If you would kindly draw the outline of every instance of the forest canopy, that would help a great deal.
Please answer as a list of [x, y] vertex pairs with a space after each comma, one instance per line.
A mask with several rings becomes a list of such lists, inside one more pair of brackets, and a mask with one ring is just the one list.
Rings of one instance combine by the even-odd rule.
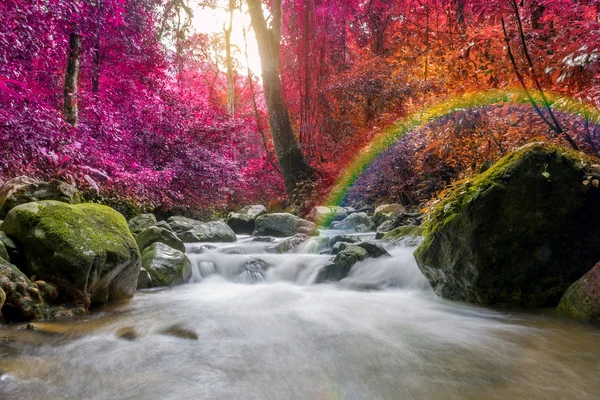
[[418, 203], [528, 141], [544, 139], [600, 156], [600, 129], [593, 117], [558, 110], [556, 101], [600, 107], [600, 1], [542, 0], [348, 0], [228, 0], [5, 0], [0, 3], [0, 181], [23, 175], [46, 179], [57, 178], [77, 185], [89, 198], [104, 202], [127, 201], [144, 208], [169, 209], [176, 207], [226, 209], [258, 202], [282, 208], [297, 189], [308, 206], [322, 199], [352, 161], [372, 140], [399, 120], [444, 100], [480, 90], [520, 90], [525, 101], [518, 104], [474, 105], [407, 132], [385, 156], [387, 161], [358, 184], [353, 201]]

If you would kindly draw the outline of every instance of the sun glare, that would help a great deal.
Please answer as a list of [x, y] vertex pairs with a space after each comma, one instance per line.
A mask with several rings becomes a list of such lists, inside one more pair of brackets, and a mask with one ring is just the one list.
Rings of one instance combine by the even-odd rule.
[[[261, 77], [261, 67], [257, 44], [254, 33], [250, 26], [251, 24], [250, 17], [245, 10], [235, 9], [233, 16], [232, 31], [231, 35], [232, 51], [232, 55], [238, 63], [245, 68], [249, 68], [257, 77]], [[228, 21], [229, 15], [226, 8], [227, 1], [219, 0], [217, 8], [199, 7], [194, 8], [194, 14], [193, 25], [197, 32], [209, 34], [216, 33], [223, 34], [223, 28]], [[248, 56], [248, 63], [244, 54], [245, 46], [247, 46]], [[246, 31], [246, 45], [244, 38], [244, 28]]]

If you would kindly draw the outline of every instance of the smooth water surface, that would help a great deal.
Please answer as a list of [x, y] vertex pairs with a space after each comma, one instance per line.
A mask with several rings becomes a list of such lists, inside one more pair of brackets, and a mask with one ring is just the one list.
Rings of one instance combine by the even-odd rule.
[[[600, 397], [600, 330], [561, 319], [550, 314], [493, 310], [445, 301], [434, 297], [412, 258], [413, 248], [389, 248], [393, 258], [370, 260], [355, 267], [348, 278], [337, 285], [311, 285], [317, 270], [331, 257], [319, 254], [327, 240], [308, 243], [296, 253], [280, 255], [265, 253], [270, 244], [252, 242], [244, 236], [239, 243], [188, 247], [195, 269], [193, 283], [169, 289], [142, 291], [129, 302], [113, 305], [84, 318], [58, 323], [37, 323], [51, 333], [31, 332], [20, 324], [0, 329], [0, 399], [325, 399], [596, 399]], [[253, 284], [241, 282], [247, 260], [258, 260], [267, 267], [261, 282]], [[197, 335], [197, 340], [166, 334], [174, 328]], [[117, 337], [124, 329], [137, 332], [134, 341]]]

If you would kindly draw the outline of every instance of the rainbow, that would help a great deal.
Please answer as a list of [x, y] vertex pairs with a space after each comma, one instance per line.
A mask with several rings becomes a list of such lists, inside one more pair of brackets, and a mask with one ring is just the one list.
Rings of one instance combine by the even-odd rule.
[[[348, 166], [345, 171], [338, 179], [321, 204], [328, 206], [335, 206], [340, 205], [350, 189], [367, 168], [371, 164], [388, 149], [407, 133], [455, 112], [473, 109], [477, 107], [488, 106], [501, 103], [505, 103], [522, 105], [531, 104], [524, 91], [515, 89], [509, 90], [487, 90], [462, 94], [458, 96], [444, 100], [424, 108], [398, 121], [380, 133], [366, 146], [360, 151], [358, 155]], [[571, 98], [547, 92], [545, 95], [553, 110], [558, 110], [572, 115], [576, 115], [586, 118], [592, 123], [600, 125], [600, 110], [593, 105]], [[543, 104], [541, 97], [532, 95], [537, 104]]]

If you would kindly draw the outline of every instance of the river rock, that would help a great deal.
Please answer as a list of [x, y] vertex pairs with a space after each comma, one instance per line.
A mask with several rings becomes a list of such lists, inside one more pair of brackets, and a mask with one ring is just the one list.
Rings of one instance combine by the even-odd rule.
[[83, 204], [71, 205], [56, 201], [42, 201], [19, 205], [10, 211], [0, 228], [24, 250], [24, 267], [27, 274], [56, 284], [62, 296], [66, 296], [77, 302], [82, 301], [85, 306], [131, 297], [135, 292], [140, 264], [140, 254], [126, 221], [122, 215], [107, 206], [92, 204]]
[[362, 248], [367, 251], [369, 257], [376, 258], [384, 256], [390, 257], [390, 255], [384, 247], [378, 244], [370, 242], [362, 242], [357, 244], [357, 246]]
[[397, 204], [384, 204], [386, 205], [381, 205], [376, 208], [372, 219], [375, 224], [378, 225], [382, 224], [385, 220], [393, 220], [397, 215], [406, 211], [405, 205]]
[[257, 242], [270, 243], [275, 241], [276, 240], [272, 237], [268, 236], [257, 236], [252, 239], [252, 242]]
[[10, 262], [10, 258], [8, 253], [3, 243], [1, 241], [0, 244], [0, 258], [4, 259], [5, 261]]
[[182, 252], [163, 243], [155, 242], [142, 252], [142, 267], [147, 271], [151, 278], [153, 287], [170, 286], [183, 284], [188, 282], [192, 275], [192, 269], [191, 264], [187, 256]]
[[212, 222], [200, 223], [192, 226], [192, 229], [182, 232], [176, 234], [184, 243], [213, 242], [233, 242], [238, 241], [234, 231], [229, 226], [227, 223], [220, 221], [210, 221]]
[[175, 233], [180, 233], [185, 232], [191, 230], [194, 226], [203, 223], [200, 221], [194, 220], [186, 217], [178, 216], [172, 216], [167, 220], [169, 225]]
[[244, 262], [244, 270], [239, 274], [238, 279], [240, 282], [247, 283], [256, 283], [261, 282], [265, 280], [265, 272], [268, 266], [266, 262], [262, 260], [258, 259], [252, 259]]
[[167, 221], [159, 221], [154, 225], [161, 228], [166, 229], [170, 231], [173, 231], [173, 229], [169, 224]]
[[348, 244], [346, 248], [339, 252], [334, 258], [330, 259], [324, 267], [319, 270], [316, 278], [315, 283], [338, 281], [346, 277], [354, 265], [358, 262], [368, 258], [368, 252], [364, 249], [355, 245]]
[[252, 234], [255, 228], [255, 222], [256, 218], [267, 213], [267, 211], [265, 207], [261, 205], [252, 205], [242, 208], [239, 212], [231, 213], [227, 221], [228, 224], [235, 233], [240, 234]]
[[86, 313], [86, 309], [82, 304], [76, 305], [71, 304], [69, 307], [56, 306], [47, 304], [46, 301], [55, 300], [57, 298], [45, 298], [43, 292], [33, 283], [15, 266], [0, 258], [0, 290], [4, 295], [5, 300], [0, 307], [2, 315], [6, 321], [13, 322], [25, 321], [35, 319], [49, 319], [69, 317], [75, 315], [81, 315]]
[[393, 222], [392, 220], [386, 220], [383, 222], [377, 227], [376, 232], [376, 239], [382, 239], [385, 234], [386, 233], [393, 229], [394, 229]]
[[402, 226], [385, 233], [381, 239], [388, 241], [393, 241], [398, 242], [406, 246], [417, 246], [422, 242], [423, 238], [422, 236], [424, 231], [422, 226], [407, 225], [409, 226]]
[[185, 327], [179, 324], [175, 324], [161, 331], [160, 333], [167, 336], [171, 336], [183, 339], [192, 340], [198, 340], [199, 338], [197, 333], [192, 330]]
[[600, 323], [600, 263], [597, 263], [594, 267], [581, 278], [571, 285], [565, 293], [559, 303], [558, 310], [576, 319], [594, 323]]
[[360, 212], [351, 214], [343, 220], [332, 224], [332, 228], [338, 230], [349, 230], [359, 232], [367, 232], [373, 230], [375, 226], [372, 219], [364, 212]]
[[273, 251], [280, 254], [287, 253], [291, 252], [294, 249], [304, 243], [309, 239], [309, 236], [302, 234], [297, 234], [281, 242], [275, 247]]
[[136, 236], [136, 241], [139, 248], [140, 252], [144, 252], [146, 248], [157, 242], [163, 243], [182, 252], [185, 252], [185, 246], [182, 240], [174, 234], [175, 233], [166, 229], [155, 226], [148, 227]]
[[347, 242], [337, 242], [332, 246], [331, 250], [331, 254], [333, 255], [336, 255], [350, 246], [351, 244]]
[[135, 235], [139, 234], [146, 229], [157, 224], [156, 217], [152, 214], [146, 213], [148, 214], [142, 214], [135, 217], [129, 220], [128, 225], [131, 232]]
[[298, 233], [310, 236], [315, 236], [319, 235], [319, 231], [314, 223], [303, 219], [288, 213], [275, 213], [271, 214], [266, 214], [261, 216], [256, 219], [256, 229], [253, 234], [256, 236], [265, 236], [286, 237], [293, 236]]
[[57, 180], [52, 180], [49, 182], [44, 182], [25, 176], [20, 176], [7, 181], [0, 189], [0, 218], [4, 218], [10, 210], [18, 205], [26, 203], [44, 200], [53, 200], [73, 204], [79, 203], [82, 199], [78, 190], [73, 186]]
[[18, 264], [21, 258], [17, 247], [14, 241], [7, 236], [5, 232], [0, 231], [0, 243], [5, 249], [7, 253], [8, 257], [6, 260], [14, 264]]
[[337, 235], [332, 237], [329, 240], [329, 244], [332, 248], [336, 243], [340, 242], [351, 243], [357, 243], [361, 241], [360, 237], [348, 235]]
[[150, 275], [147, 270], [143, 267], [141, 267], [140, 270], [138, 277], [137, 290], [151, 288], [152, 286], [152, 279]]
[[319, 226], [328, 227], [331, 223], [336, 221], [340, 221], [347, 218], [348, 214], [344, 208], [336, 206], [315, 206], [309, 213], [306, 217], [306, 220], [313, 222]]
[[419, 267], [437, 294], [449, 299], [485, 304], [501, 303], [524, 306], [555, 306], [569, 286], [587, 272], [600, 258], [600, 209], [599, 166], [593, 164], [579, 153], [543, 143], [535, 143], [523, 147], [504, 157], [486, 172], [457, 187], [442, 200], [435, 204], [427, 217], [423, 242], [415, 253]]

